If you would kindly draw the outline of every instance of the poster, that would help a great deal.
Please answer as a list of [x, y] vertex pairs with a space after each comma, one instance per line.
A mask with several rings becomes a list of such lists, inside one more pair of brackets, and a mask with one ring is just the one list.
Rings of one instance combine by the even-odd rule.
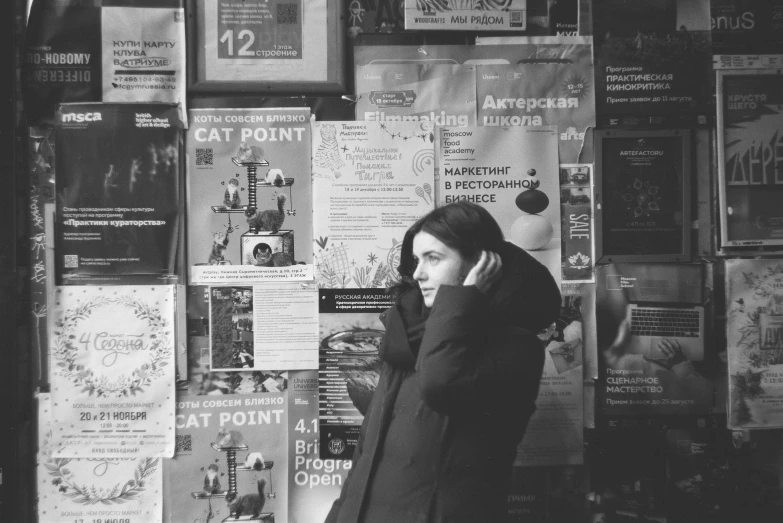
[[599, 360], [599, 381], [596, 385], [598, 406], [606, 416], [637, 416], [646, 418], [675, 414], [707, 414], [713, 407], [714, 358], [709, 337], [709, 307], [705, 315], [704, 267], [699, 264], [600, 264], [596, 270], [596, 312]]
[[729, 412], [728, 425], [732, 428], [783, 428], [783, 315], [783, 309], [780, 304], [783, 299], [783, 265], [779, 260], [762, 260], [732, 259], [726, 261], [726, 292], [727, 314], [726, 330], [729, 374]]
[[478, 125], [489, 126], [531, 126], [556, 125], [558, 130], [560, 163], [575, 163], [581, 161], [586, 133], [595, 126], [595, 90], [590, 45], [585, 39], [585, 60], [541, 63], [536, 62], [513, 65], [479, 65], [477, 71]]
[[396, 280], [402, 239], [408, 228], [419, 218], [434, 208], [435, 188], [434, 175], [435, 155], [433, 149], [434, 136], [432, 122], [316, 122], [313, 127], [314, 136], [312, 158], [316, 282], [319, 288], [383, 288]]
[[93, 458], [76, 458], [54, 457], [53, 452], [53, 437], [56, 427], [52, 422], [52, 403], [50, 395], [41, 393], [37, 395], [38, 423], [37, 481], [37, 520], [41, 523], [60, 523], [64, 521], [123, 521], [129, 523], [160, 523], [162, 515], [162, 459], [141, 456], [120, 458], [104, 456]]
[[194, 109], [189, 112], [190, 124], [187, 134], [187, 223], [189, 284], [253, 283], [263, 281], [291, 281], [312, 279], [312, 189], [310, 181], [310, 108], [300, 107], [260, 109]]
[[224, 397], [202, 396], [180, 396], [177, 401], [176, 427], [177, 431], [177, 451], [167, 468], [168, 499], [171, 522], [224, 520], [228, 517], [263, 518], [282, 523], [288, 522], [289, 453], [288, 448], [289, 421], [288, 390], [260, 395], [236, 395]]
[[527, 31], [527, 0], [504, 0], [484, 3], [480, 7], [471, 2], [463, 2], [452, 0], [444, 2], [433, 1], [411, 2], [405, 5], [405, 30], [458, 30], [481, 31]]
[[560, 175], [562, 231], [562, 277], [564, 282], [594, 282], [594, 266], [595, 262], [593, 217], [595, 213], [594, 208], [593, 185], [593, 164], [560, 164]]
[[197, 0], [195, 13], [198, 24], [199, 44], [196, 50], [198, 80], [205, 82], [235, 83], [250, 82], [325, 82], [330, 78], [329, 67], [329, 29], [326, 0], [253, 0], [237, 1]]
[[524, 249], [548, 268], [557, 282], [561, 282], [561, 222], [558, 202], [559, 184], [557, 129], [553, 126], [536, 127], [484, 127], [462, 128], [440, 127], [438, 137], [438, 164], [439, 168], [438, 205], [462, 200], [466, 200], [484, 206], [497, 221], [506, 239]]
[[171, 457], [174, 449], [175, 319], [175, 286], [70, 286], [58, 288], [54, 300], [54, 330], [50, 339], [52, 404], [53, 422], [56, 429], [52, 442], [52, 455], [57, 457], [112, 458], [143, 457]]
[[783, 213], [778, 202], [783, 191], [783, 155], [781, 149], [783, 122], [783, 77], [779, 69], [723, 70], [717, 73], [718, 93], [718, 161], [721, 233], [720, 240], [724, 247], [734, 247], [770, 245], [783, 245]]
[[717, 55], [756, 55], [766, 53], [783, 53], [783, 2], [776, 0], [710, 0], [711, 34], [713, 53]]
[[537, 335], [544, 342], [546, 356], [535, 411], [530, 419], [524, 436], [519, 445], [514, 467], [583, 465], [583, 360], [584, 342], [582, 314], [582, 298], [579, 285], [562, 285], [562, 295], [561, 312], [553, 327]]
[[691, 255], [690, 234], [690, 133], [686, 130], [676, 131], [599, 131], [596, 138], [596, 209], [600, 209], [596, 215], [596, 255], [598, 261], [688, 261]]
[[461, 126], [476, 125], [476, 67], [467, 65], [406, 63], [402, 64], [376, 64], [355, 67], [355, 87], [358, 98], [356, 105], [356, 120], [383, 122], [404, 121], [430, 121], [434, 125]]
[[139, 3], [128, 0], [86, 3], [75, 0], [38, 1], [32, 5], [26, 36], [26, 48], [22, 56], [25, 61], [23, 78], [25, 111], [31, 123], [52, 119], [59, 102], [150, 103], [180, 104], [179, 119], [184, 121], [186, 45], [185, 40], [185, 17], [182, 0], [165, 0]]
[[317, 358], [318, 307], [316, 290], [313, 283], [266, 283], [258, 286], [213, 286], [209, 288], [210, 306], [209, 310], [210, 356], [211, 370], [316, 369], [318, 365]]
[[179, 157], [181, 124], [176, 107], [167, 105], [127, 105], [63, 104], [58, 109], [55, 136], [59, 145], [56, 160], [57, 217], [55, 246], [58, 283], [138, 283], [134, 278], [147, 277], [143, 282], [176, 281], [179, 264], [181, 181]]
[[381, 289], [320, 289], [319, 294], [319, 396], [320, 456], [325, 459], [351, 460], [357, 444], [361, 425], [379, 380], [382, 363], [379, 354], [380, 343], [385, 332], [385, 328], [378, 315], [394, 304], [393, 298]]

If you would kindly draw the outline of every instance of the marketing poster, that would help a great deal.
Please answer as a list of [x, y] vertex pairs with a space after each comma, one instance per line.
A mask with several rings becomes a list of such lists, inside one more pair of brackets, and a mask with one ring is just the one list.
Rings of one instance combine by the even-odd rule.
[[687, 130], [675, 131], [598, 131], [596, 138], [596, 233], [597, 261], [686, 261], [690, 259], [690, 175], [690, 135]]
[[396, 280], [402, 239], [408, 228], [419, 218], [434, 208], [435, 196], [434, 168], [435, 164], [433, 124], [427, 121], [415, 122], [358, 122], [316, 122], [313, 127], [314, 136], [312, 153], [314, 242], [316, 282], [319, 288], [383, 288]]
[[310, 180], [310, 109], [306, 107], [257, 109], [194, 109], [189, 112], [190, 124], [186, 140], [187, 163], [186, 181], [189, 284], [251, 283], [262, 281], [312, 280], [312, 192]]
[[714, 55], [724, 55], [728, 60], [731, 55], [757, 55], [766, 53], [771, 54], [783, 52], [783, 3], [779, 0], [710, 0], [711, 32], [712, 47]]
[[596, 312], [599, 360], [599, 380], [596, 385], [596, 404], [606, 416], [635, 416], [646, 417], [675, 414], [707, 414], [713, 407], [714, 355], [710, 349], [709, 307], [705, 315], [704, 266], [688, 264], [658, 264], [627, 263], [599, 265], [596, 270]]
[[780, 304], [783, 299], [783, 263], [777, 260], [760, 260], [732, 259], [726, 261], [726, 287], [727, 319], [726, 328], [729, 374], [729, 426], [733, 428], [778, 428], [783, 426], [783, 415], [780, 410], [783, 405], [783, 308]]
[[161, 523], [163, 498], [162, 491], [162, 459], [139, 456], [120, 458], [104, 456], [89, 458], [77, 458], [55, 457], [53, 453], [53, 438], [57, 428], [52, 422], [52, 403], [50, 394], [38, 394], [36, 404], [38, 411], [38, 442], [36, 487], [38, 503], [37, 510], [37, 520], [41, 523], [57, 523], [82, 520], [123, 521], [130, 523]]
[[[527, 27], [527, 6], [528, 0], [506, 0], [486, 2], [482, 5], [477, 5], [473, 2], [466, 2], [451, 0], [443, 2], [432, 1], [418, 2], [411, 2], [405, 5], [405, 30], [459, 30], [482, 31], [525, 31]], [[534, 4], [535, 0], [529, 0]]]
[[52, 442], [52, 455], [57, 457], [82, 458], [172, 457], [174, 448], [175, 332], [174, 328], [175, 286], [69, 286], [57, 288], [54, 301], [54, 330], [50, 339], [51, 369], [52, 419], [56, 428]]
[[783, 156], [780, 152], [783, 139], [783, 75], [776, 69], [722, 70], [717, 73], [718, 91], [718, 160], [721, 231], [721, 244], [728, 247], [783, 245], [783, 213], [778, 202], [783, 194]]
[[574, 282], [594, 282], [594, 265], [595, 261], [594, 244], [594, 204], [593, 189], [594, 173], [592, 164], [560, 164], [560, 173], [562, 232], [562, 273], [563, 281]]
[[438, 160], [439, 172], [438, 205], [464, 200], [476, 203], [486, 208], [498, 222], [507, 240], [524, 249], [548, 268], [559, 284], [561, 280], [561, 221], [559, 203], [558, 134], [555, 126], [536, 127], [474, 127], [465, 129], [448, 127], [439, 127]]
[[476, 125], [476, 66], [469, 65], [418, 63], [399, 64], [374, 64], [355, 67], [355, 82], [357, 97], [356, 120], [384, 122], [403, 121], [430, 121], [433, 125], [466, 126]]

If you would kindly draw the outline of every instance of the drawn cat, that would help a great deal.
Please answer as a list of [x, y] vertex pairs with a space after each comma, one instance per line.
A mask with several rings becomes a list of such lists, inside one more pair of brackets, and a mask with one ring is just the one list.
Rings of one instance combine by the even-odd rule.
[[259, 163], [263, 161], [264, 154], [261, 147], [248, 145], [247, 143], [242, 143], [239, 148], [237, 154], [237, 160], [241, 163]]
[[236, 209], [241, 205], [241, 201], [239, 193], [239, 181], [235, 178], [229, 179], [227, 187], [224, 193], [224, 198], [223, 202], [225, 206], [231, 209]]
[[223, 261], [224, 261], [224, 253], [229, 242], [229, 236], [223, 231], [213, 233], [213, 242], [208, 259], [208, 265], [216, 265]]
[[279, 208], [260, 211], [256, 211], [246, 218], [250, 229], [255, 233], [262, 231], [269, 231], [275, 234], [280, 230], [285, 218], [285, 211], [284, 207], [287, 199], [286, 194], [280, 193], [276, 197]]
[[[326, 124], [321, 127], [320, 133], [322, 141], [317, 150], [314, 158], [316, 166], [327, 168], [334, 172], [343, 166], [344, 164], [339, 152], [339, 145], [336, 139], [336, 129], [334, 125], [330, 124]], [[339, 177], [336, 173], [335, 176]]]
[[248, 454], [245, 463], [245, 465], [253, 470], [260, 471], [264, 469], [264, 461], [263, 456], [261, 452], [252, 452]]
[[299, 263], [294, 260], [292, 255], [284, 252], [273, 252], [270, 246], [265, 243], [259, 243], [254, 248], [252, 253], [246, 253], [246, 264], [265, 267], [287, 267]]
[[244, 437], [239, 431], [233, 430], [227, 430], [223, 427], [218, 433], [215, 443], [217, 446], [222, 448], [227, 447], [239, 447], [244, 445]]
[[226, 499], [229, 510], [234, 519], [239, 519], [242, 515], [251, 514], [253, 519], [258, 519], [265, 504], [266, 498], [264, 491], [266, 484], [266, 480], [260, 477], [257, 482], [258, 489], [258, 493], [245, 494], [240, 496], [232, 495], [230, 500], [228, 495]]

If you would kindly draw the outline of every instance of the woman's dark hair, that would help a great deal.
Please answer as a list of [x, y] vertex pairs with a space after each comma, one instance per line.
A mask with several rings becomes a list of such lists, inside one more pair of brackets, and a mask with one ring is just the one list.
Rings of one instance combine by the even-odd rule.
[[398, 296], [417, 285], [412, 277], [417, 265], [412, 252], [413, 239], [420, 232], [428, 233], [449, 247], [458, 251], [464, 259], [470, 259], [483, 250], [498, 251], [505, 241], [502, 231], [494, 217], [484, 208], [479, 205], [466, 201], [459, 201], [435, 209], [415, 222], [406, 232], [402, 242], [399, 264], [397, 270], [401, 281], [390, 289], [391, 294]]

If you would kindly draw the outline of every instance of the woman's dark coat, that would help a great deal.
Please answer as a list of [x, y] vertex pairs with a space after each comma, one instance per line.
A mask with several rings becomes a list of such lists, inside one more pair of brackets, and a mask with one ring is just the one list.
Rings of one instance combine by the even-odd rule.
[[351, 471], [327, 518], [327, 523], [423, 523], [494, 522], [505, 521], [508, 485], [517, 446], [534, 411], [544, 360], [543, 343], [533, 334], [549, 326], [559, 316], [560, 292], [548, 270], [524, 251], [509, 243], [499, 252], [503, 263], [502, 280], [487, 297], [474, 286], [440, 286], [431, 310], [425, 309], [419, 289], [406, 292], [395, 305], [380, 316], [387, 329], [379, 354], [384, 363], [377, 388], [363, 424]]

